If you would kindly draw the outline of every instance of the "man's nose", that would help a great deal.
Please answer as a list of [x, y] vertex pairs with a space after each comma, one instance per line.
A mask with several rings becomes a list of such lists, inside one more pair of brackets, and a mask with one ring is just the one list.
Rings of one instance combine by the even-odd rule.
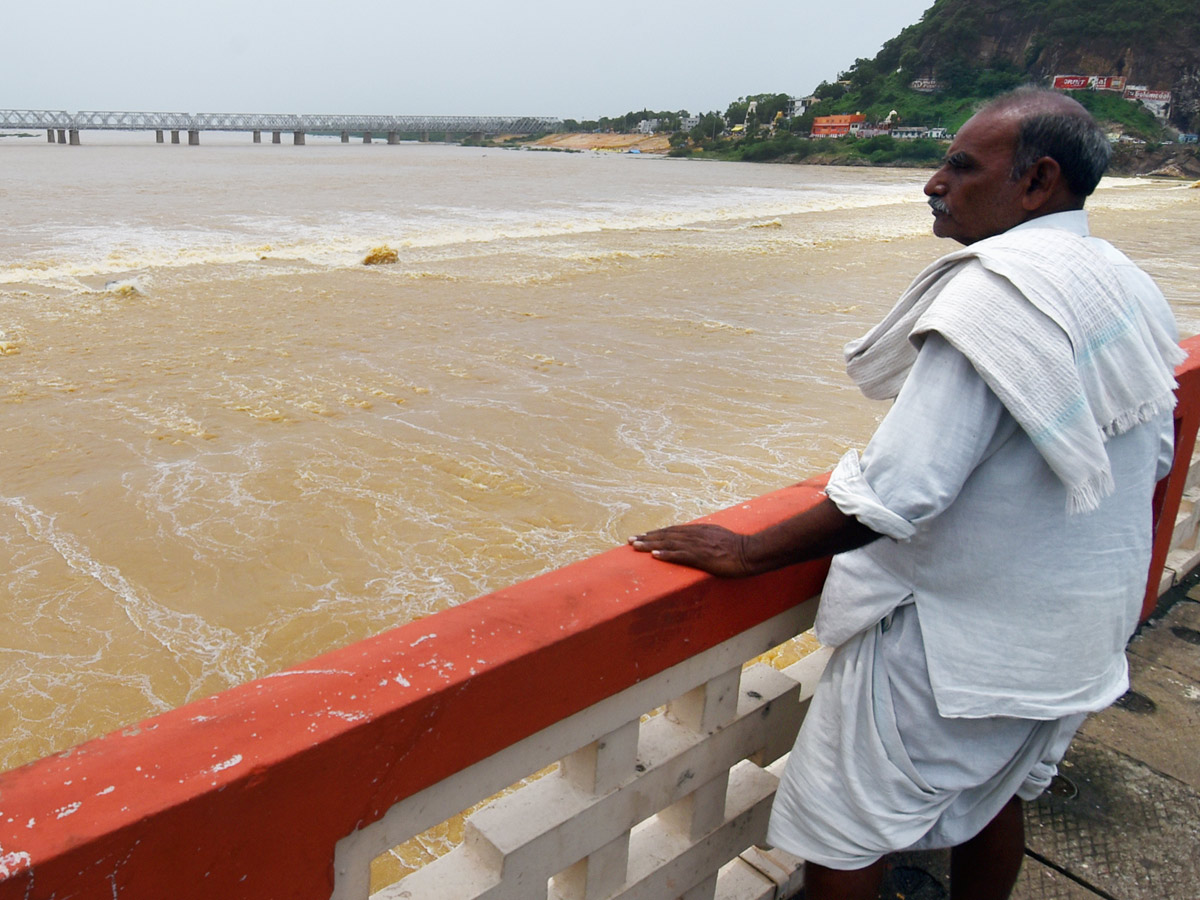
[[944, 195], [946, 191], [946, 187], [943, 181], [939, 178], [940, 173], [935, 173], [927, 182], [923, 189], [926, 196], [940, 196]]

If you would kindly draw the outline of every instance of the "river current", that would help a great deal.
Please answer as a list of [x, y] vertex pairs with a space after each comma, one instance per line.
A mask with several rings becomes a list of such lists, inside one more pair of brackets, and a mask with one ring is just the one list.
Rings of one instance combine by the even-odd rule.
[[[204, 134], [201, 147], [155, 145], [152, 134], [83, 134], [83, 147], [48, 145], [43, 138], [0, 137], [0, 661], [0, 770], [613, 546], [640, 529], [687, 519], [821, 472], [868, 436], [886, 407], [863, 400], [845, 378], [839, 348], [879, 318], [914, 274], [949, 247], [930, 236], [923, 171], [737, 164], [593, 153], [576, 154], [409, 144], [345, 145], [310, 135], [307, 146], [251, 144], [248, 136]], [[1151, 271], [1172, 301], [1184, 335], [1200, 330], [1200, 191], [1176, 182], [1107, 179], [1093, 199], [1093, 228]], [[365, 267], [363, 259], [379, 246], [396, 251], [396, 263]]]

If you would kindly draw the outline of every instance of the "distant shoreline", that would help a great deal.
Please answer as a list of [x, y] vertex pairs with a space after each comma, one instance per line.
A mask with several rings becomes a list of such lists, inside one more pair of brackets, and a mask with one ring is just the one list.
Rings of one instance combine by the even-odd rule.
[[606, 151], [613, 152], [625, 152], [636, 151], [640, 153], [665, 155], [670, 149], [668, 136], [664, 134], [621, 133], [605, 132], [597, 133], [583, 132], [565, 132], [548, 134], [526, 145], [546, 149]]
[[[1164, 144], [1160, 145], [1116, 144], [1108, 175], [1132, 177], [1162, 177], [1196, 181], [1200, 178], [1200, 149], [1195, 145]], [[671, 148], [666, 134], [567, 132], [546, 134], [532, 141], [523, 141], [517, 136], [510, 135], [502, 146], [531, 148], [544, 151], [630, 153], [665, 157]], [[932, 169], [937, 164], [921, 160], [894, 159], [884, 163], [875, 163], [863, 157], [823, 153], [813, 153], [801, 158], [785, 155], [761, 162], [769, 164], [784, 164]], [[22, 130], [18, 132], [0, 132], [0, 138], [30, 140], [41, 135]], [[726, 161], [719, 153], [696, 152], [688, 158]]]
[[[1200, 178], [1200, 151], [1193, 145], [1164, 144], [1152, 149], [1141, 145], [1117, 144], [1107, 174], [1121, 176], [1153, 176], [1195, 180]], [[583, 150], [618, 152], [636, 151], [643, 154], [665, 155], [670, 148], [666, 135], [658, 134], [576, 132], [551, 134], [525, 145], [542, 149]], [[780, 157], [768, 162], [777, 164], [827, 165], [861, 167], [877, 167], [867, 159], [821, 154], [814, 154], [802, 159]], [[892, 168], [936, 168], [925, 161], [894, 160], [883, 165]], [[707, 155], [700, 153], [690, 158], [701, 159]], [[707, 158], [720, 160], [719, 156], [714, 155]]]

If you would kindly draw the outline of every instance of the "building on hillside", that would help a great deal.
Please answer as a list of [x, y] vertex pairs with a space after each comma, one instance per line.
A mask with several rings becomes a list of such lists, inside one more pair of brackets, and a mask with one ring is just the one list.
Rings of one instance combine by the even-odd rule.
[[946, 128], [941, 126], [929, 128], [925, 136], [932, 139], [945, 140], [949, 138]]
[[852, 132], [852, 126], [856, 126], [853, 130], [857, 131], [865, 120], [866, 116], [860, 113], [838, 115], [820, 116], [814, 117], [811, 133], [812, 137], [839, 137], [848, 135]]
[[639, 122], [637, 126], [637, 132], [643, 134], [652, 134], [657, 131], [660, 125], [660, 120], [656, 118], [652, 119], [644, 119]]
[[680, 122], [680, 131], [688, 132], [695, 128], [700, 124], [701, 118], [700, 116], [688, 116], [682, 118]]
[[891, 134], [893, 138], [901, 140], [911, 140], [919, 138], [927, 137], [929, 129], [923, 126], [896, 126], [891, 129]]
[[804, 115], [816, 99], [811, 96], [801, 98], [797, 97], [789, 97], [786, 113], [788, 118], [797, 118]]

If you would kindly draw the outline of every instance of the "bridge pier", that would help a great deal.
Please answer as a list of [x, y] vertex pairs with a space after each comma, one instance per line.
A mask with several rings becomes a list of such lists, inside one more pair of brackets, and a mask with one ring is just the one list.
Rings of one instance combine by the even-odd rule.
[[341, 143], [349, 143], [350, 137], [348, 131], [343, 131], [340, 133]]
[[160, 144], [164, 143], [164, 129], [156, 129], [155, 133], [156, 139], [156, 143]]
[[179, 130], [171, 130], [171, 144], [180, 144], [180, 134]]
[[281, 131], [272, 131], [272, 144], [281, 144]]
[[52, 144], [55, 143], [55, 131], [52, 129], [47, 129], [47, 138], [48, 142]]
[[293, 134], [293, 139], [294, 145], [305, 145], [305, 132], [297, 130]]
[[421, 142], [429, 142], [429, 131], [422, 131], [420, 139]]
[[261, 129], [254, 129], [252, 133], [253, 137], [253, 143], [261, 143]]
[[66, 129], [57, 129], [57, 139], [59, 144], [67, 144]]
[[390, 145], [394, 145], [400, 142], [399, 138], [399, 134], [396, 132], [388, 132], [387, 137], [387, 143]]
[[363, 143], [368, 144], [372, 143], [373, 134], [369, 131], [363, 132]]
[[70, 129], [69, 134], [69, 144], [75, 146], [80, 146], [80, 137], [78, 129]]
[[198, 146], [200, 143], [200, 132], [197, 130], [188, 130], [188, 146]]

